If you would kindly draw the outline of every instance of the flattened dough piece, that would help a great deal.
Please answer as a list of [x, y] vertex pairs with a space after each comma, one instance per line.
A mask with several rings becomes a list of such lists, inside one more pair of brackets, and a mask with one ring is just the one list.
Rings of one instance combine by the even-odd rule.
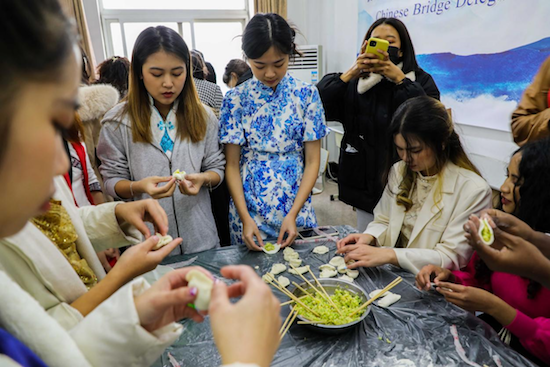
[[318, 254], [325, 254], [329, 252], [329, 248], [327, 246], [323, 245], [319, 246], [318, 246], [313, 249], [313, 253]]
[[277, 263], [272, 266], [270, 273], [274, 275], [277, 275], [285, 271], [286, 271], [287, 267], [283, 264]]
[[196, 287], [198, 290], [198, 294], [194, 302], [195, 308], [202, 311], [208, 310], [211, 294], [212, 288], [214, 283], [212, 279], [204, 273], [200, 271], [196, 270], [192, 270], [186, 275], [186, 279], [189, 287]]
[[158, 243], [154, 246], [152, 250], [157, 250], [163, 247], [173, 241], [173, 238], [169, 235], [164, 236], [157, 232], [156, 235], [159, 239]]

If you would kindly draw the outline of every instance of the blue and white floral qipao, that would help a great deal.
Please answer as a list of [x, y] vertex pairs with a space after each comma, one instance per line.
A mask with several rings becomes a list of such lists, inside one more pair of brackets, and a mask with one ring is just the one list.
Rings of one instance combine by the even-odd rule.
[[[282, 222], [294, 203], [304, 172], [304, 142], [320, 140], [327, 134], [323, 107], [318, 91], [315, 86], [300, 81], [287, 74], [280, 82], [275, 91], [254, 78], [229, 91], [225, 96], [220, 113], [220, 141], [224, 144], [235, 144], [241, 146], [240, 170], [246, 204], [249, 213], [262, 233], [270, 237], [278, 237]], [[232, 244], [242, 244], [242, 225], [233, 201], [231, 199], [229, 215]], [[310, 196], [297, 216], [296, 223], [297, 227], [316, 227], [316, 219]]]

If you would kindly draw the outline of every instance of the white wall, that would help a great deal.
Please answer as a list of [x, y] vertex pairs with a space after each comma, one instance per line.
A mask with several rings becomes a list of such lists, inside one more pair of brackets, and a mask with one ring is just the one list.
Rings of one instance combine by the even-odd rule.
[[96, 66], [100, 63], [105, 59], [105, 55], [103, 39], [102, 34], [101, 23], [98, 6], [98, 0], [83, 0], [84, 10], [89, 32], [93, 47]]
[[[297, 36], [297, 44], [321, 44], [323, 48], [324, 64], [325, 73], [344, 71], [351, 66], [356, 57], [357, 47], [358, 4], [357, 0], [288, 0], [288, 19], [297, 26], [305, 38]], [[512, 152], [517, 148], [510, 133], [502, 131], [465, 125], [457, 124], [457, 131], [462, 138], [463, 144], [470, 157], [480, 170], [482, 174], [492, 187], [498, 189], [504, 180], [505, 170]], [[338, 151], [334, 145], [332, 136], [327, 139], [330, 153], [330, 161], [338, 161]]]

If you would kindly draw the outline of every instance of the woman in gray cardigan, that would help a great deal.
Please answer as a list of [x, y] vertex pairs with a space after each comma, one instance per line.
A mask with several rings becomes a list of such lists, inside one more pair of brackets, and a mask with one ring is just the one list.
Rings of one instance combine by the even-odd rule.
[[[220, 183], [224, 175], [225, 158], [218, 142], [218, 123], [213, 113], [199, 102], [191, 74], [192, 70], [187, 46], [179, 34], [168, 28], [159, 26], [148, 28], [141, 33], [136, 41], [133, 53], [130, 74], [130, 85], [126, 101], [116, 106], [104, 116], [97, 152], [101, 162], [100, 171], [104, 179], [106, 192], [116, 198], [126, 200], [140, 199], [151, 197], [157, 199], [168, 215], [170, 236], [183, 238], [182, 244], [173, 251], [172, 255], [202, 251], [220, 246], [208, 191]], [[188, 172], [182, 180], [176, 180], [171, 174], [177, 170]]]

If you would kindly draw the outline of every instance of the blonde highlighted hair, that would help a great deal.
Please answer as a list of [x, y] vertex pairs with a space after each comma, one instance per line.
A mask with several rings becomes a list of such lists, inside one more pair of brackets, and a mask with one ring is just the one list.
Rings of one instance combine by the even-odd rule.
[[[472, 171], [480, 175], [478, 170], [468, 157], [461, 144], [460, 139], [454, 128], [452, 121], [444, 105], [436, 99], [426, 96], [422, 96], [407, 100], [398, 108], [393, 117], [390, 127], [391, 136], [401, 135], [409, 148], [411, 140], [416, 140], [422, 143], [425, 148], [431, 148], [435, 156], [435, 165], [434, 170], [441, 178], [444, 168], [449, 161], [460, 167]], [[403, 178], [398, 187], [398, 191], [395, 195], [398, 205], [404, 206], [407, 212], [412, 206], [411, 193], [417, 174], [409, 168], [409, 164], [405, 164], [401, 173]], [[436, 207], [441, 200], [442, 180], [439, 179], [434, 195], [434, 200]]]
[[176, 123], [177, 133], [181, 140], [189, 139], [194, 143], [204, 139], [207, 129], [207, 113], [199, 99], [193, 80], [189, 49], [181, 36], [172, 29], [162, 26], [146, 28], [138, 37], [133, 50], [130, 68], [128, 93], [125, 99], [126, 103], [121, 112], [122, 116], [128, 114], [131, 122], [132, 137], [134, 142], [152, 142], [152, 134], [150, 121], [151, 111], [148, 94], [142, 78], [142, 68], [148, 57], [156, 52], [163, 51], [174, 55], [184, 61], [185, 65], [186, 80], [182, 92], [177, 96], [178, 106], [176, 112]]

